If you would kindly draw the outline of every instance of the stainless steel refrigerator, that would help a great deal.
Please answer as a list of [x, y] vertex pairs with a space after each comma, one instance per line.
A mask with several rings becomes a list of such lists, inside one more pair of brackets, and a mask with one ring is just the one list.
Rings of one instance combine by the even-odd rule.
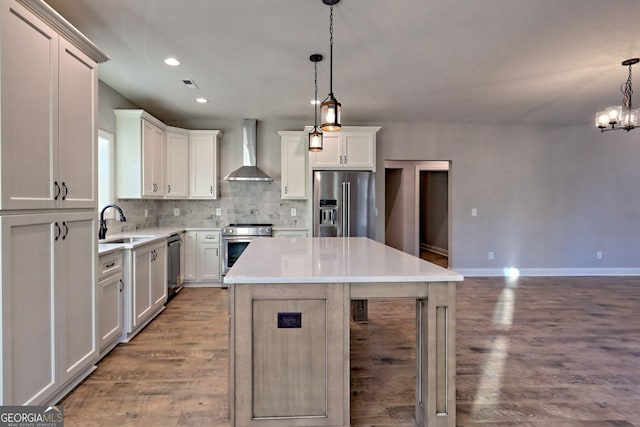
[[313, 175], [313, 214], [314, 230], [313, 235], [317, 237], [364, 237], [375, 238], [375, 176], [373, 172], [361, 171], [315, 171]]

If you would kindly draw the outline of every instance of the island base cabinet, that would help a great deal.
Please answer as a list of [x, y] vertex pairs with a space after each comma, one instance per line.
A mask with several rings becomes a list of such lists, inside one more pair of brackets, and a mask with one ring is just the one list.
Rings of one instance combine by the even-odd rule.
[[230, 392], [230, 405], [232, 425], [238, 427], [280, 427], [284, 425], [294, 425], [302, 427], [348, 426], [350, 406], [349, 377], [343, 374], [349, 371], [348, 337], [349, 307], [344, 284], [321, 284], [313, 286], [302, 284], [281, 285], [231, 285], [232, 337]]

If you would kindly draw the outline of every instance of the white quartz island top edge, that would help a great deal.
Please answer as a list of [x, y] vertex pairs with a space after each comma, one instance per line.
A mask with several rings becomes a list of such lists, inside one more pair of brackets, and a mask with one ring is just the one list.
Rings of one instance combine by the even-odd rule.
[[299, 237], [287, 239], [254, 239], [223, 279], [226, 284], [289, 283], [347, 283], [463, 281], [463, 276], [450, 270], [438, 266], [373, 240], [364, 237], [332, 238], [316, 237], [312, 238]]

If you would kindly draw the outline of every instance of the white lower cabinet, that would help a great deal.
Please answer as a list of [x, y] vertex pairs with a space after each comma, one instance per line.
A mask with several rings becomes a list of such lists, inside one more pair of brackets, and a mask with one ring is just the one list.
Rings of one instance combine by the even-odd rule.
[[220, 285], [222, 277], [222, 260], [221, 233], [217, 230], [212, 231], [189, 231], [186, 233], [185, 256], [185, 282], [193, 284], [205, 284], [208, 286], [212, 284]]
[[97, 254], [96, 211], [85, 212], [8, 215], [0, 216], [2, 255], [2, 305], [1, 374], [0, 405], [38, 405], [55, 403], [91, 372], [98, 357], [96, 329], [96, 300], [95, 287]]
[[166, 240], [161, 240], [131, 249], [125, 249], [124, 275], [125, 285], [125, 325], [121, 340], [126, 342], [132, 338], [157, 315], [164, 309], [164, 305], [167, 299], [167, 276], [166, 253]]
[[105, 355], [118, 344], [123, 328], [123, 292], [124, 288], [123, 271], [122, 252], [115, 253], [99, 257], [98, 265], [99, 269], [98, 273], [99, 279], [97, 288], [98, 292], [98, 334], [100, 357]]

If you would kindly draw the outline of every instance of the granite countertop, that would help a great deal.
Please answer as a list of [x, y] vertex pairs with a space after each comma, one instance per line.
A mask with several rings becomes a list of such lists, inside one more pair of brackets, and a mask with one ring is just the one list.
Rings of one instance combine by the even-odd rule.
[[361, 237], [350, 238], [313, 238], [281, 239], [256, 239], [247, 248], [225, 277], [224, 282], [228, 284], [274, 283], [358, 283], [463, 281], [463, 276], [450, 270], [443, 268], [370, 239]]

